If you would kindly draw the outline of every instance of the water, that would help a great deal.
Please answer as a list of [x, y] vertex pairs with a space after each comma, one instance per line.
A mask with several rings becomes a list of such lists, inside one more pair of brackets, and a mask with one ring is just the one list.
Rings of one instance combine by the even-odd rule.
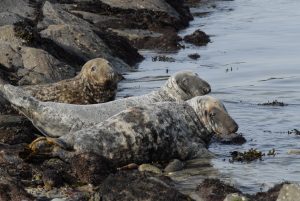
[[[252, 193], [269, 188], [274, 184], [286, 180], [300, 182], [300, 156], [287, 154], [288, 150], [295, 149], [300, 149], [300, 136], [288, 135], [287, 131], [293, 129], [300, 129], [300, 16], [300, 0], [237, 0], [233, 1], [218, 1], [196, 8], [192, 8], [193, 13], [209, 12], [193, 20], [190, 26], [179, 34], [183, 36], [199, 28], [211, 35], [212, 42], [205, 47], [197, 47], [186, 44], [186, 48], [176, 53], [166, 55], [176, 58], [175, 63], [161, 62], [152, 62], [151, 57], [158, 54], [154, 52], [140, 51], [146, 58], [139, 66], [139, 71], [127, 74], [127, 80], [120, 85], [119, 97], [130, 95], [139, 95], [147, 93], [161, 86], [170, 74], [183, 69], [193, 70], [210, 83], [213, 91], [212, 95], [222, 100], [231, 115], [239, 124], [239, 132], [243, 133], [248, 142], [241, 146], [212, 144], [210, 150], [219, 155], [211, 163], [210, 171], [204, 171], [200, 161], [189, 161], [194, 166], [178, 173], [174, 178], [181, 182], [181, 188], [187, 191], [192, 190], [200, 181], [204, 175], [211, 177], [217, 176], [241, 188], [243, 192]], [[265, 157], [263, 161], [258, 161], [250, 163], [229, 163], [229, 152], [235, 150], [243, 151], [250, 148], [255, 148], [264, 152], [275, 148], [277, 153], [276, 157]], [[256, 104], [275, 100], [281, 101], [289, 105], [281, 107], [260, 106]], [[192, 53], [199, 53], [202, 57], [196, 62], [186, 56]]]

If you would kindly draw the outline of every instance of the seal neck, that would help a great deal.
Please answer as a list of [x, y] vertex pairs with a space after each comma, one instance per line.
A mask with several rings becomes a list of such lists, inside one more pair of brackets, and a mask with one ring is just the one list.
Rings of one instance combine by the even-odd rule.
[[178, 85], [174, 77], [172, 75], [167, 81], [164, 86], [162, 86], [159, 90], [152, 93], [153, 95], [159, 99], [159, 101], [167, 101], [178, 102], [182, 102], [187, 100], [191, 98], [191, 97], [182, 90]]
[[206, 115], [205, 112], [207, 108], [207, 96], [198, 96], [196, 97], [191, 99], [187, 101], [186, 101], [194, 110], [198, 117], [200, 121], [209, 132], [212, 133], [213, 131], [212, 127], [210, 125], [210, 121], [209, 123]]

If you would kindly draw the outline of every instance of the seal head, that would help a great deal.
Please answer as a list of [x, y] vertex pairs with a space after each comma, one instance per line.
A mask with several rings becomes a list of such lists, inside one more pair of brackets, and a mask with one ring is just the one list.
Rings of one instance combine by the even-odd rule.
[[207, 95], [205, 96], [199, 96], [187, 101], [194, 109], [198, 116], [200, 120], [204, 125], [207, 129], [209, 131], [214, 133], [218, 135], [227, 135], [233, 133], [235, 133], [238, 129], [238, 125], [232, 118], [228, 113], [224, 105], [217, 99], [213, 97]]
[[164, 87], [169, 95], [173, 97], [176, 101], [185, 101], [197, 96], [202, 96], [207, 94], [210, 93], [211, 89], [210, 85], [204, 80], [199, 77], [198, 74], [191, 71], [180, 71], [170, 77]]

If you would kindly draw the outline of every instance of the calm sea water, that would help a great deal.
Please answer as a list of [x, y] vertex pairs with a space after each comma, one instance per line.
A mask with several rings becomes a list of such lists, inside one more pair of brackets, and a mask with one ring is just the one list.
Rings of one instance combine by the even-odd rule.
[[[137, 72], [130, 73], [126, 76], [127, 80], [120, 84], [120, 91], [117, 97], [123, 97], [129, 95], [139, 95], [147, 93], [159, 87], [164, 83], [168, 76], [180, 70], [193, 70], [212, 85], [212, 95], [222, 100], [232, 116], [239, 124], [239, 132], [243, 133], [248, 142], [242, 146], [214, 144], [210, 145], [210, 150], [218, 155], [214, 160], [204, 162], [199, 160], [189, 161], [186, 170], [174, 174], [174, 179], [179, 181], [179, 187], [186, 192], [192, 191], [201, 181], [204, 177], [218, 177], [239, 187], [245, 192], [252, 193], [262, 190], [266, 190], [274, 184], [286, 180], [300, 182], [300, 155], [287, 155], [288, 150], [295, 149], [300, 149], [300, 136], [290, 135], [286, 132], [292, 129], [300, 129], [300, 0], [237, 0], [233, 1], [219, 1], [192, 8], [192, 12], [198, 16], [191, 22], [190, 26], [179, 34], [183, 36], [200, 28], [210, 35], [212, 42], [205, 47], [196, 47], [185, 43], [186, 48], [172, 54], [163, 54], [175, 58], [176, 62], [171, 63], [165, 62], [152, 62], [152, 57], [161, 53], [145, 51], [140, 51], [146, 58], [139, 66]], [[229, 163], [230, 152], [235, 150], [242, 151], [250, 148], [255, 148], [266, 153], [274, 147], [277, 155], [273, 157], [265, 157], [263, 161], [258, 161], [250, 163]], [[258, 104], [274, 100], [281, 101], [289, 105], [284, 107], [259, 106]], [[186, 56], [192, 53], [199, 53], [202, 57], [196, 62]]]

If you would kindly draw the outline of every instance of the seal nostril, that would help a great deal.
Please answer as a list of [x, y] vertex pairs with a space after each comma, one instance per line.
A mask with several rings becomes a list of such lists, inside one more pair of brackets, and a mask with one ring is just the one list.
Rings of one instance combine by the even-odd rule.
[[235, 123], [233, 127], [233, 129], [232, 133], [234, 133], [238, 131], [239, 126]]
[[211, 89], [209, 88], [204, 88], [204, 90], [203, 90], [205, 94], [212, 92], [211, 91]]

